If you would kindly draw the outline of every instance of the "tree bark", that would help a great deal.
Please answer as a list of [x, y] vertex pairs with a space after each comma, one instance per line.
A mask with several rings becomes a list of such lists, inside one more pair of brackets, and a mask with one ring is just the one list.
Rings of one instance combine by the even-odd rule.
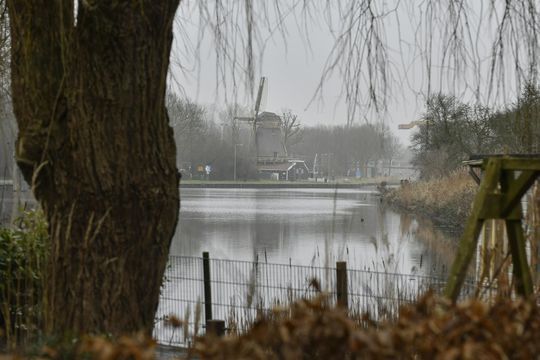
[[73, 1], [9, 0], [12, 38], [12, 85], [14, 109], [20, 129], [16, 151], [18, 164], [46, 213], [51, 240], [46, 280], [46, 330], [50, 333], [105, 332], [115, 334], [152, 329], [170, 243], [176, 226], [179, 207], [178, 172], [176, 168], [176, 150], [165, 107], [166, 80], [172, 37], [172, 24], [179, 0], [79, 1], [75, 22]]

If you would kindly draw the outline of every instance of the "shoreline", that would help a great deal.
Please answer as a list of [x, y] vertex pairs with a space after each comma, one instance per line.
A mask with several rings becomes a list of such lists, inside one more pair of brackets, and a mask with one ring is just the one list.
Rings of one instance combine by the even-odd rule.
[[[249, 189], [255, 189], [259, 188], [266, 189], [292, 189], [347, 189], [360, 189], [368, 187], [377, 187], [381, 185], [382, 180], [353, 183], [339, 182], [330, 182], [326, 183], [320, 182], [276, 182], [240, 181], [197, 181], [189, 180], [189, 181], [180, 181], [180, 189], [187, 188], [226, 188]], [[387, 186], [395, 186], [399, 185], [399, 181], [386, 182]]]
[[463, 230], [470, 211], [471, 205], [477, 190], [477, 186], [467, 173], [458, 171], [443, 178], [435, 179], [427, 181], [418, 181], [390, 190], [383, 195], [383, 199], [388, 205], [393, 207], [400, 211], [432, 221], [434, 225], [444, 231], [459, 235]]

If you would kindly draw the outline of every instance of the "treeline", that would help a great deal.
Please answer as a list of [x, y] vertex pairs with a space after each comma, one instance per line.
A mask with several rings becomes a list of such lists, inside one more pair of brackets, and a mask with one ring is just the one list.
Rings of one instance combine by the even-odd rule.
[[[252, 152], [250, 148], [252, 141], [247, 126], [241, 128], [235, 122], [233, 117], [244, 114], [246, 110], [234, 105], [223, 110], [205, 107], [192, 101], [180, 98], [170, 93], [167, 97], [167, 107], [171, 125], [173, 129], [177, 148], [177, 164], [184, 179], [200, 179], [207, 178], [217, 180], [232, 179], [236, 162], [237, 179], [248, 179], [256, 177], [255, 159], [249, 156]], [[210, 173], [205, 172], [208, 165]]]
[[[239, 106], [230, 106], [222, 110], [205, 107], [170, 93], [167, 99], [170, 122], [174, 130], [177, 147], [178, 165], [185, 178], [233, 179], [236, 161], [237, 180], [257, 178], [252, 125], [234, 120], [236, 116], [246, 116], [250, 111]], [[402, 147], [386, 126], [368, 124], [348, 126], [321, 126], [307, 127], [303, 126], [297, 116], [289, 110], [284, 110], [280, 115], [282, 119], [282, 136], [290, 157], [305, 160], [311, 170], [317, 155], [320, 174], [324, 176], [353, 176], [357, 166], [363, 169], [370, 162], [393, 159], [400, 151]], [[204, 170], [208, 164], [211, 171], [208, 177]]]
[[426, 110], [418, 124], [420, 129], [411, 137], [411, 148], [413, 152], [413, 163], [420, 171], [421, 178], [428, 178], [444, 176], [453, 170], [461, 166], [461, 162], [476, 154], [531, 154], [540, 152], [540, 90], [537, 85], [527, 84], [522, 91], [516, 102], [501, 110], [497, 110], [481, 105], [473, 105], [462, 102], [451, 96], [440, 94], [430, 97], [426, 103]]
[[391, 134], [388, 128], [382, 125], [364, 124], [348, 126], [327, 126], [321, 125], [313, 127], [305, 127], [302, 132], [301, 140], [290, 146], [290, 153], [305, 159], [311, 168], [317, 155], [319, 170], [323, 175], [348, 176], [353, 176], [355, 168], [358, 167], [363, 170], [370, 162], [376, 162], [380, 160], [392, 160], [399, 154], [402, 148], [397, 138]]
[[[250, 110], [237, 105], [221, 109], [217, 109], [201, 105], [170, 93], [167, 97], [167, 107], [177, 146], [177, 165], [185, 179], [192, 179], [208, 178], [216, 180], [233, 179], [236, 161], [237, 180], [257, 178], [253, 132], [251, 125], [233, 120], [237, 116], [247, 116]], [[289, 110], [284, 110], [279, 114], [283, 120], [282, 129], [283, 138], [290, 157], [305, 160], [311, 170], [317, 155], [320, 176], [354, 176], [354, 171], [357, 166], [364, 171], [366, 165], [381, 160], [389, 161], [396, 158], [403, 148], [385, 125], [367, 124], [348, 126], [304, 126], [298, 117]], [[0, 125], [0, 177], [10, 178], [13, 167], [13, 149], [16, 132], [16, 128], [9, 102], [0, 105], [1, 120]], [[206, 173], [206, 165], [210, 166], [210, 175]]]
[[[218, 109], [202, 105], [170, 93], [167, 97], [167, 107], [177, 146], [177, 165], [185, 179], [210, 178], [216, 180], [233, 179], [235, 163], [238, 180], [257, 178], [253, 132], [251, 125], [233, 120], [237, 116], [249, 116], [249, 110], [238, 105], [230, 106], [224, 109]], [[353, 176], [356, 165], [363, 169], [370, 162], [381, 160], [390, 160], [396, 157], [402, 147], [386, 126], [369, 124], [346, 126], [304, 126], [296, 114], [289, 110], [285, 110], [279, 113], [283, 121], [282, 128], [283, 140], [291, 157], [305, 160], [311, 170], [317, 153], [320, 174], [324, 176]], [[13, 167], [13, 148], [16, 135], [16, 127], [9, 101], [1, 102], [0, 111], [0, 177], [10, 178]], [[210, 175], [206, 174], [206, 165], [210, 166]]]

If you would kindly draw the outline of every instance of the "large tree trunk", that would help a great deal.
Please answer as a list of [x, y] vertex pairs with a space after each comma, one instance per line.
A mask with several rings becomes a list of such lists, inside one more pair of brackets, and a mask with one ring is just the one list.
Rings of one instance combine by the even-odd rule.
[[16, 152], [19, 165], [45, 212], [49, 223], [51, 240], [50, 257], [46, 277], [46, 325], [48, 332], [106, 332], [114, 334], [152, 329], [170, 243], [177, 222], [179, 199], [175, 144], [165, 108], [166, 80], [172, 36], [172, 23], [179, 0], [79, 1], [76, 23], [72, 1], [9, 0], [12, 37], [12, 84], [14, 109], [20, 129]]

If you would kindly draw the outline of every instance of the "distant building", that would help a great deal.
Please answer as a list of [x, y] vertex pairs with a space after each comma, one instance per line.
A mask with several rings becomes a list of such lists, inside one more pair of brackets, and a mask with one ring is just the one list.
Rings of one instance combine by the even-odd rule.
[[304, 160], [285, 160], [287, 161], [279, 162], [262, 164], [258, 164], [258, 171], [261, 178], [265, 179], [269, 179], [285, 181], [290, 181], [303, 180], [308, 179], [309, 175], [309, 169], [306, 164]]
[[260, 178], [266, 179], [285, 180], [289, 180], [289, 169], [291, 165], [288, 160], [287, 152], [283, 140], [283, 136], [281, 126], [281, 119], [277, 114], [270, 112], [262, 112], [257, 117], [256, 137], [257, 145], [257, 169]]

